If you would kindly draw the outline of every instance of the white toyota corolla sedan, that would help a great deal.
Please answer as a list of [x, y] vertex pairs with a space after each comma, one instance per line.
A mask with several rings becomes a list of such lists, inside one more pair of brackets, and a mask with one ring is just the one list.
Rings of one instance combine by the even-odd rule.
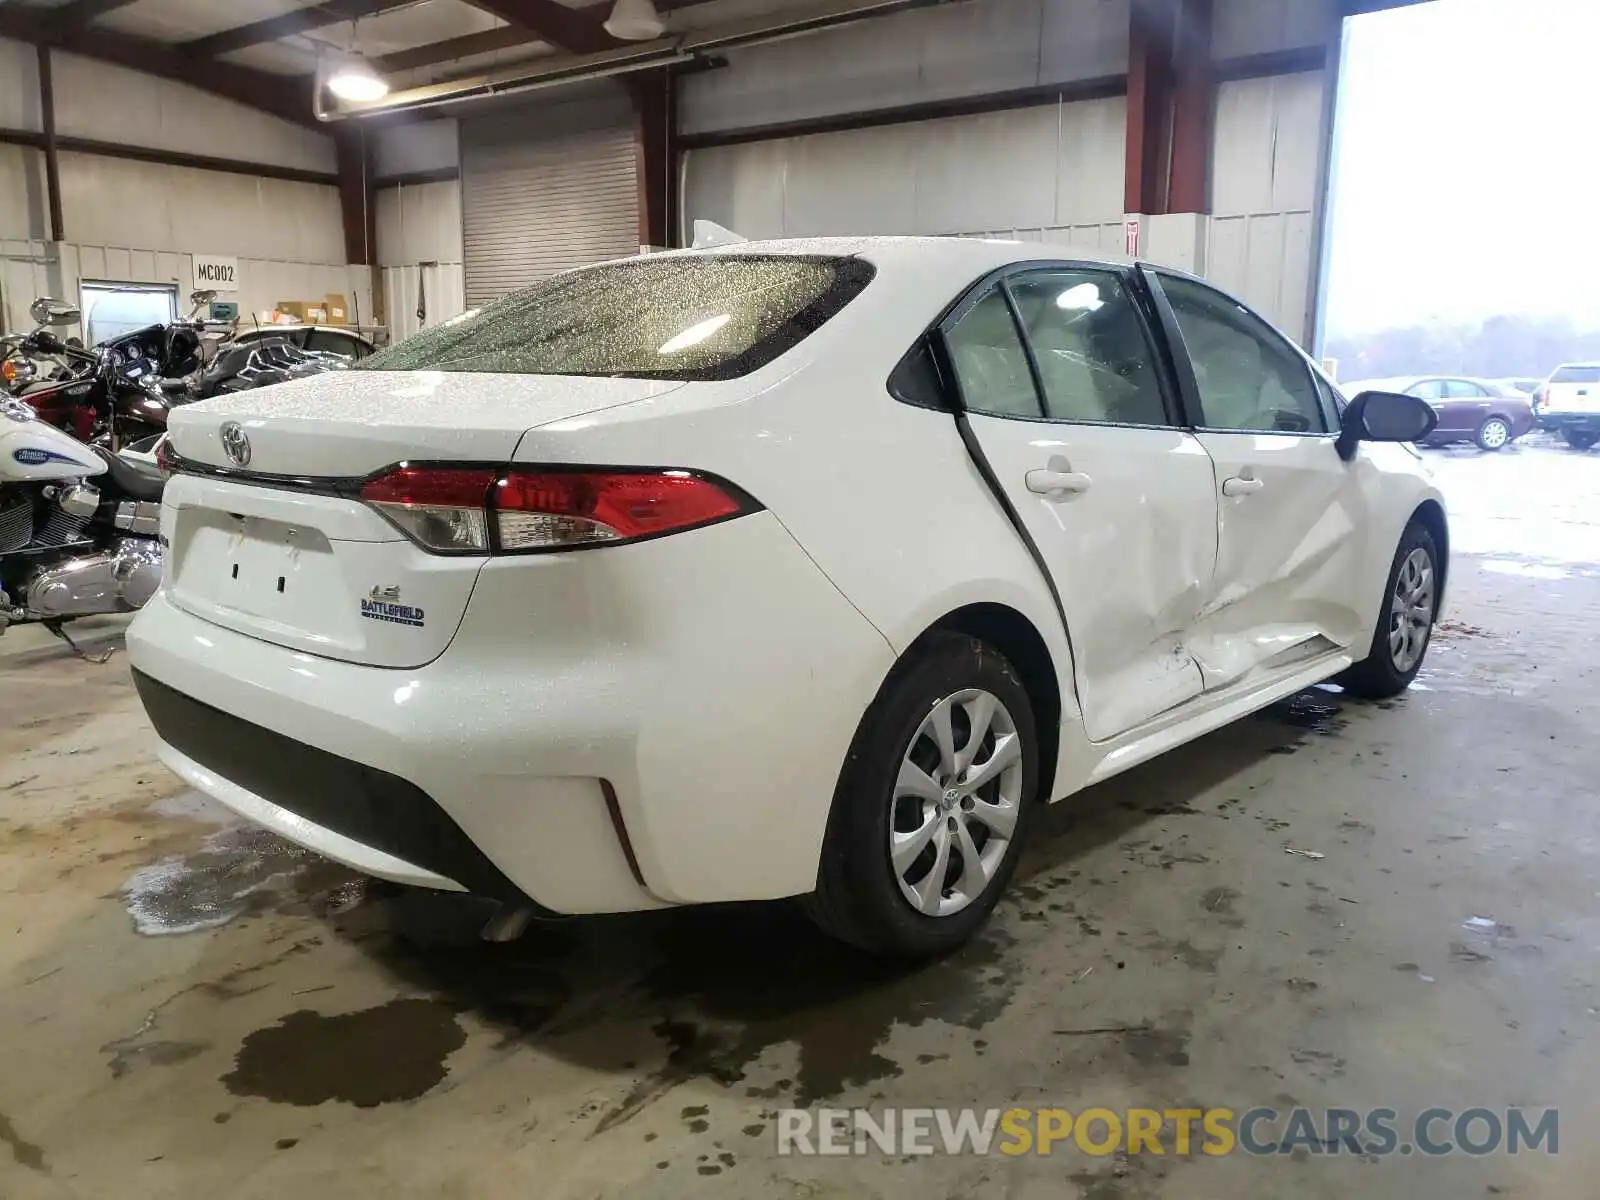
[[166, 765], [195, 787], [292, 840], [377, 877], [498, 898], [514, 913], [579, 914], [799, 895], [827, 931], [873, 951], [917, 956], [949, 949], [981, 925], [1012, 874], [1033, 810], [1329, 677], [1365, 697], [1399, 693], [1418, 671], [1443, 594], [1449, 556], [1445, 513], [1411, 446], [1435, 419], [1417, 399], [1371, 392], [1346, 403], [1303, 352], [1238, 301], [1193, 277], [1062, 248], [972, 240], [871, 238], [759, 243], [630, 259], [560, 275], [334, 373], [174, 410], [162, 526], [170, 548], [166, 585], [130, 629], [130, 659]]

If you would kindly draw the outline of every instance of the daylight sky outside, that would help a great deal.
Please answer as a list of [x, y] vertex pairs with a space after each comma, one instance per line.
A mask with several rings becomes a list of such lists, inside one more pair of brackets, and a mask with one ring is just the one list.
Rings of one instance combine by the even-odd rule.
[[1569, 317], [1579, 329], [1600, 328], [1600, 0], [1437, 0], [1351, 20], [1343, 75], [1326, 328], [1331, 336], [1434, 321], [1475, 320], [1504, 312]]

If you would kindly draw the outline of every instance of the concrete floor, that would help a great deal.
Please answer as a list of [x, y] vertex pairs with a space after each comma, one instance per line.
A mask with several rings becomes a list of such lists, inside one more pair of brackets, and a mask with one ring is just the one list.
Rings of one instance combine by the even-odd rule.
[[[184, 791], [154, 762], [123, 659], [91, 667], [34, 630], [12, 630], [0, 644], [0, 927], [0, 1119], [0, 1197], [466, 1197], [1072, 1197], [1593, 1196], [1596, 1163], [1583, 1135], [1600, 1115], [1600, 829], [1593, 798], [1600, 609], [1600, 453], [1580, 456], [1535, 440], [1494, 457], [1458, 449], [1429, 455], [1452, 498], [1459, 547], [1451, 607], [1418, 687], [1401, 701], [1367, 706], [1318, 689], [1051, 809], [1016, 888], [983, 938], [952, 959], [915, 971], [866, 962], [821, 940], [783, 904], [573, 922], [498, 948], [462, 937], [477, 915], [439, 898], [377, 888], [236, 823]], [[778, 1158], [772, 1112], [785, 1105], [1176, 1106], [1562, 1106], [1561, 1154], [1439, 1159], [1087, 1157], [1071, 1148], [1046, 1158]], [[84, 633], [113, 645], [120, 626], [108, 621]]]

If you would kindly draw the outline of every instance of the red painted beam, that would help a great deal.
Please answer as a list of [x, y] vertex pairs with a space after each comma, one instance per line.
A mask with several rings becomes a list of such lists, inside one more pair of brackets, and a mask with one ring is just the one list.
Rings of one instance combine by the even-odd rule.
[[1216, 75], [1210, 56], [1213, 0], [1133, 0], [1130, 12], [1130, 46], [1125, 171], [1125, 212], [1150, 214], [1207, 211]]
[[1133, 0], [1130, 9], [1130, 23], [1125, 152], [1125, 212], [1155, 214], [1165, 212], [1168, 155], [1170, 150], [1172, 77], [1171, 31], [1173, 22], [1173, 5], [1165, 0]]
[[1172, 142], [1166, 211], [1178, 213], [1208, 213], [1212, 139], [1216, 86], [1211, 59], [1213, 0], [1184, 0], [1178, 11], [1174, 42], [1174, 68]]

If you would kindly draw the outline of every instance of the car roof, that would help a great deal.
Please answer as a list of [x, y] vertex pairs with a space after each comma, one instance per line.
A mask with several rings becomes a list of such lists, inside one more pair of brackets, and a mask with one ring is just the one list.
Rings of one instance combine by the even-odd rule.
[[685, 256], [716, 256], [742, 254], [857, 256], [881, 266], [917, 266], [981, 272], [1025, 261], [1076, 260], [1118, 267], [1131, 265], [1135, 259], [1087, 246], [1016, 239], [932, 236], [833, 236], [825, 237], [758, 240], [666, 253]]

